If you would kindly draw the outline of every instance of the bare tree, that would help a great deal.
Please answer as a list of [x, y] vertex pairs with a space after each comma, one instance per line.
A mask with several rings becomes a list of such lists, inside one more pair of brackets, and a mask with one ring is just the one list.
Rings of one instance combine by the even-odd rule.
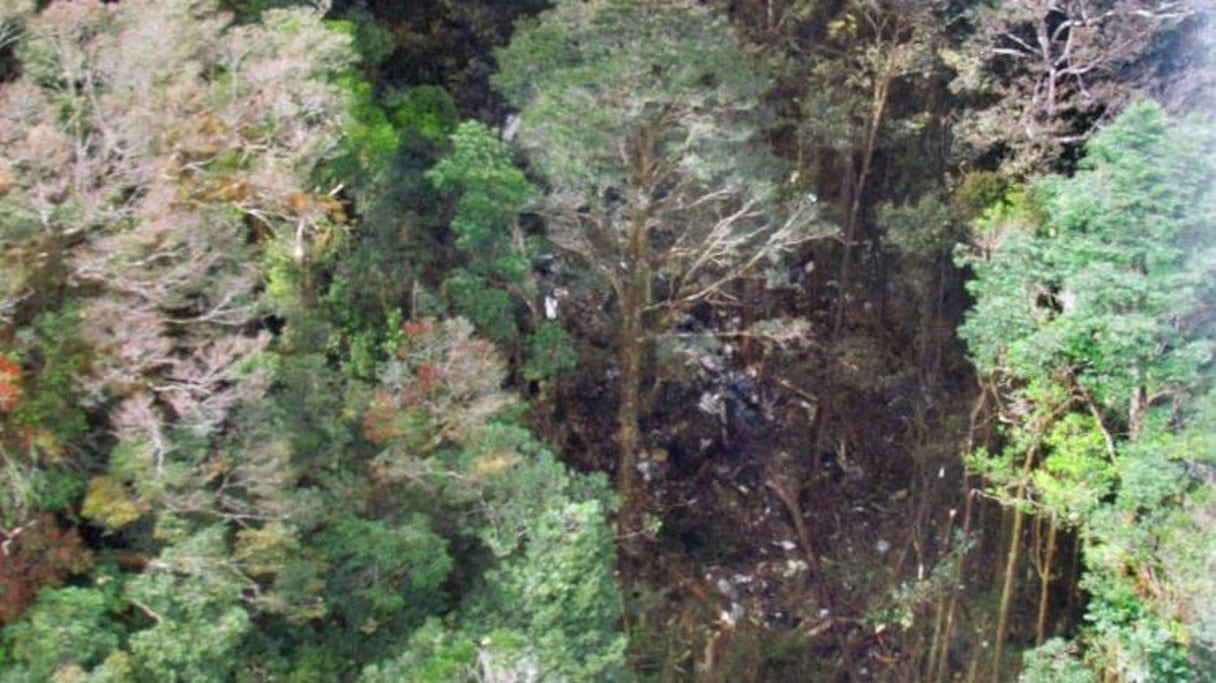
[[[316, 11], [267, 11], [261, 23], [234, 28], [213, 3], [189, 0], [130, 0], [118, 4], [56, 2], [27, 22], [21, 52], [23, 78], [0, 89], [0, 174], [12, 179], [4, 198], [25, 222], [1, 264], [7, 304], [47, 285], [37, 279], [39, 262], [65, 270], [61, 283], [81, 302], [80, 332], [96, 353], [82, 385], [99, 399], [117, 402], [112, 424], [117, 437], [140, 449], [147, 476], [159, 483], [176, 457], [206, 478], [204, 453], [180, 454], [182, 439], [205, 443], [223, 430], [235, 406], [264, 389], [263, 378], [246, 363], [269, 341], [256, 322], [264, 312], [260, 262], [269, 251], [306, 258], [322, 231], [330, 228], [323, 194], [310, 187], [312, 172], [336, 147], [347, 105], [343, 94], [328, 76], [349, 65], [348, 38], [325, 28]], [[228, 467], [226, 483], [243, 470]], [[182, 500], [181, 507], [206, 507]]]
[[982, 5], [975, 11], [976, 35], [952, 60], [959, 73], [956, 87], [995, 101], [960, 130], [968, 141], [981, 149], [1002, 140], [1015, 149], [1018, 168], [1030, 167], [1056, 156], [1064, 146], [1083, 142], [1099, 122], [1116, 113], [1132, 95], [1152, 90], [1143, 70], [1134, 69], [1168, 32], [1205, 9], [1195, 0], [1019, 0]]

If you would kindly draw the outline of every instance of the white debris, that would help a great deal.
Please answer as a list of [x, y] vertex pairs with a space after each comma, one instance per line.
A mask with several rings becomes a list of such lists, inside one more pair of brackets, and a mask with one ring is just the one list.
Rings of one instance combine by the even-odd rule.
[[730, 628], [735, 626], [738, 621], [744, 616], [745, 612], [743, 607], [739, 603], [732, 602], [731, 607], [729, 611], [723, 610], [719, 616], [719, 622], [722, 626]]
[[717, 416], [721, 414], [721, 396], [710, 392], [704, 392], [701, 396], [698, 405], [698, 409], [704, 413], [710, 415]]
[[739, 594], [731, 582], [723, 577], [716, 580], [716, 587], [719, 593], [733, 601], [739, 599]]
[[520, 125], [521, 120], [519, 115], [514, 113], [507, 116], [504, 123], [501, 135], [503, 142], [511, 142], [517, 135]]
[[809, 568], [805, 561], [798, 559], [788, 559], [785, 568], [782, 573], [785, 578], [790, 578], [800, 573], [804, 572]]
[[637, 471], [642, 475], [644, 481], [647, 483], [651, 482], [655, 477], [657, 473], [657, 469], [656, 465], [653, 461], [646, 459], [638, 462], [636, 466]]
[[879, 539], [875, 545], [875, 549], [880, 555], [884, 555], [890, 550], [891, 546], [890, 542], [884, 539]]
[[744, 607], [738, 603], [732, 603], [730, 611], [730, 615], [733, 624], [742, 619], [745, 613]]

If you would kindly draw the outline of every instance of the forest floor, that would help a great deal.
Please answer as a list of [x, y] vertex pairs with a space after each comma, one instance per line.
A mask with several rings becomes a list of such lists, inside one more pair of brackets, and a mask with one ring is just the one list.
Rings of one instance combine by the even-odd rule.
[[[637, 668], [662, 680], [781, 681], [905, 681], [924, 653], [908, 652], [908, 628], [931, 628], [916, 621], [935, 598], [933, 576], [945, 578], [946, 552], [964, 495], [958, 449], [966, 432], [969, 392], [926, 388], [917, 370], [872, 338], [858, 335], [824, 347], [753, 349], [752, 357], [720, 340], [660, 350], [665, 378], [655, 396], [647, 450], [639, 466], [646, 481], [653, 531], [644, 556], [623, 570], [634, 578], [633, 660]], [[601, 415], [603, 424], [583, 424], [578, 432], [603, 434], [603, 443], [611, 443], [611, 402], [593, 372], [571, 391], [585, 401], [577, 410], [587, 421]]]

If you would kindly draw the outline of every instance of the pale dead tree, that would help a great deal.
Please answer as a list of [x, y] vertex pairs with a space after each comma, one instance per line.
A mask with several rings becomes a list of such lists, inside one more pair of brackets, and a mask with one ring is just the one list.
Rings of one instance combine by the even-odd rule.
[[1001, 140], [1017, 150], [1017, 166], [1024, 169], [1054, 157], [1065, 146], [1084, 142], [1101, 121], [1119, 111], [1129, 98], [1153, 92], [1150, 71], [1139, 67], [1168, 33], [1203, 12], [1211, 12], [1198, 0], [1018, 0], [981, 5], [975, 12], [976, 34], [970, 43], [949, 58], [959, 73], [956, 88], [996, 99], [995, 103], [958, 130], [974, 145], [982, 148]]
[[[350, 64], [349, 38], [326, 28], [314, 10], [267, 11], [259, 24], [234, 27], [211, 0], [125, 0], [121, 3], [56, 2], [24, 23], [21, 44], [22, 79], [0, 86], [0, 194], [23, 224], [0, 235], [8, 247], [0, 262], [2, 308], [37, 287], [38, 258], [66, 270], [63, 280], [81, 303], [80, 334], [95, 351], [83, 387], [101, 403], [113, 401], [112, 424], [116, 436], [136, 451], [150, 486], [201, 490], [206, 500], [180, 496], [165, 504], [177, 509], [266, 518], [279, 513], [256, 508], [272, 492], [257, 488], [252, 479], [285, 468], [273, 448], [250, 454], [248, 463], [225, 456], [219, 472], [213, 469], [217, 440], [230, 424], [236, 407], [265, 392], [265, 376], [247, 368], [270, 339], [256, 330], [265, 311], [260, 261], [286, 243], [310, 252], [326, 226], [329, 203], [316, 198], [309, 181], [317, 165], [335, 152], [348, 103], [331, 76]], [[183, 473], [220, 483], [215, 487], [186, 486]]]

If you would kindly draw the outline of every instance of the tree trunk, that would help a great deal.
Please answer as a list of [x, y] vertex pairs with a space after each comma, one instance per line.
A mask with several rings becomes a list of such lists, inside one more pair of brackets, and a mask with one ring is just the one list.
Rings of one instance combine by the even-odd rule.
[[622, 322], [618, 356], [621, 377], [618, 404], [618, 458], [617, 467], [620, 510], [618, 517], [618, 530], [625, 553], [635, 555], [640, 551], [643, 529], [643, 500], [638, 481], [638, 455], [642, 445], [640, 429], [644, 360], [647, 344], [644, 315], [648, 299], [649, 274], [646, 260], [648, 211], [646, 206], [634, 207], [629, 223], [625, 259], [626, 274], [621, 283], [621, 308]]
[[1036, 456], [1036, 448], [1029, 448], [1026, 454], [1017, 486], [1012, 507], [1013, 521], [1009, 541], [995, 640], [993, 659], [993, 682], [999, 683], [1005, 643], [1007, 635], [1009, 616], [1012, 604], [1014, 578], [1019, 560], [1020, 541], [1024, 520], [1020, 505], [1025, 498], [1029, 476]]
[[863, 150], [861, 167], [854, 185], [847, 220], [843, 254], [838, 283], [838, 299], [835, 318], [832, 330], [832, 338], [838, 337], [843, 328], [845, 307], [851, 284], [851, 263], [853, 256], [853, 247], [857, 237], [861, 220], [863, 198], [877, 149], [879, 136], [887, 107], [889, 90], [894, 74], [893, 57], [889, 57], [880, 74], [876, 76], [873, 93], [871, 118], [867, 125], [865, 145]]
[[[959, 552], [955, 561], [953, 579], [950, 584], [949, 595], [942, 632], [943, 638], [939, 647], [938, 659], [929, 680], [937, 683], [947, 676], [950, 660], [951, 646], [956, 627], [955, 616], [959, 602], [959, 588], [964, 582], [967, 553]], [[964, 501], [963, 519], [960, 538], [965, 542], [972, 529], [973, 496], [970, 489], [970, 472], [964, 467], [962, 482]], [[972, 414], [971, 434], [974, 435], [975, 427], [975, 417], [983, 403], [983, 395]], [[955, 655], [961, 659], [963, 653], [959, 652]], [[971, 445], [969, 437], [969, 450]]]
[[1049, 590], [1054, 557], [1056, 553], [1058, 525], [1056, 515], [1052, 513], [1049, 517], [1049, 526], [1044, 557], [1040, 569], [1040, 590], [1038, 614], [1036, 629], [1036, 646], [1041, 645], [1045, 639], [1049, 604]]
[[638, 489], [638, 453], [641, 446], [640, 425], [640, 398], [642, 379], [642, 360], [644, 345], [639, 324], [641, 315], [627, 313], [622, 328], [622, 336], [619, 353], [621, 377], [618, 411], [618, 493], [620, 498], [619, 529], [625, 550], [636, 548], [642, 528], [641, 501]]

